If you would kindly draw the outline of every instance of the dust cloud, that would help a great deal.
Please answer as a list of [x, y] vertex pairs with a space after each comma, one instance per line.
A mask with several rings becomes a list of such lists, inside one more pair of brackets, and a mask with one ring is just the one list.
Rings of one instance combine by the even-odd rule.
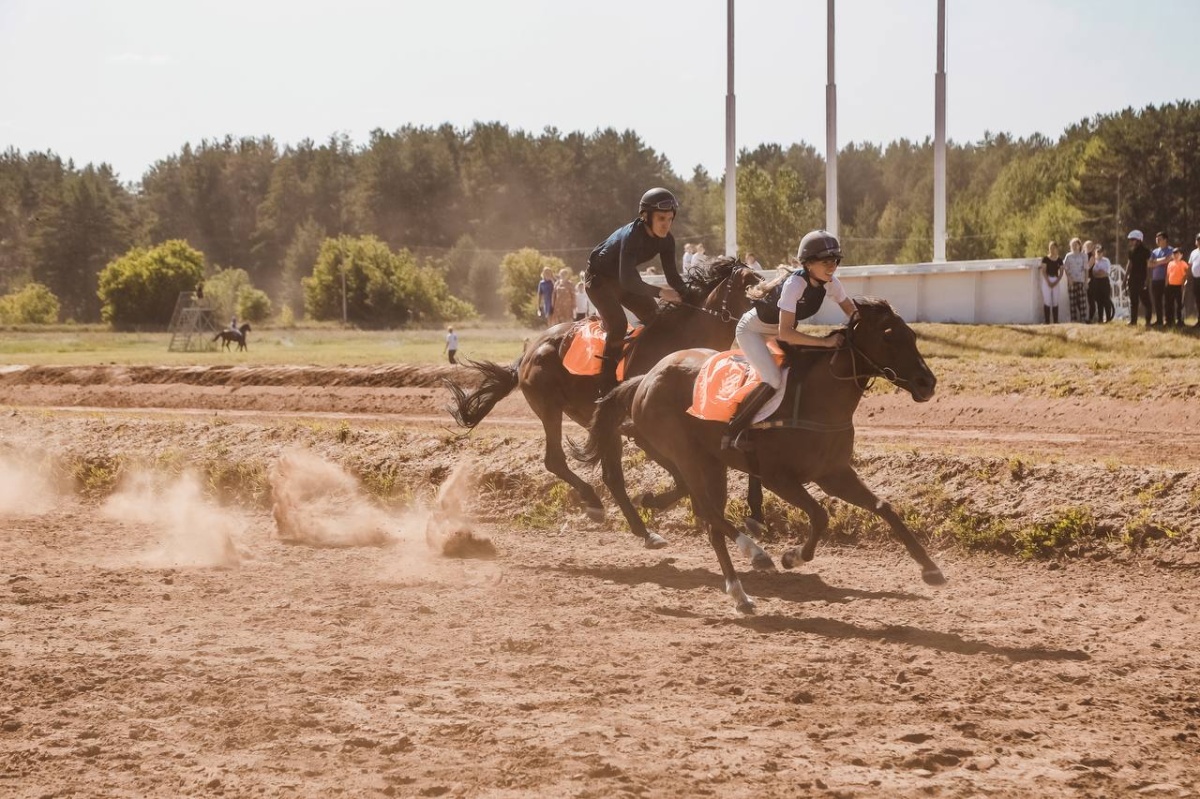
[[309, 452], [296, 450], [285, 453], [272, 468], [269, 477], [274, 499], [272, 511], [280, 540], [289, 543], [320, 547], [382, 546], [394, 540], [388, 532], [394, 521], [366, 495], [355, 478], [340, 466]]
[[25, 517], [41, 515], [52, 509], [56, 503], [57, 495], [49, 479], [42, 474], [37, 463], [23, 459], [0, 456], [0, 517]]
[[206, 498], [199, 477], [191, 472], [172, 479], [147, 471], [140, 471], [129, 474], [118, 490], [102, 504], [100, 513], [108, 519], [160, 529], [163, 537], [158, 546], [144, 553], [139, 559], [144, 565], [155, 567], [203, 567], [232, 568], [241, 564], [241, 557], [232, 539], [243, 524], [237, 515], [218, 506]]
[[465, 520], [465, 507], [473, 489], [473, 472], [466, 466], [456, 467], [440, 487], [432, 509], [417, 505], [397, 513], [390, 513], [379, 507], [362, 488], [358, 480], [341, 466], [310, 452], [297, 450], [285, 453], [271, 470], [270, 477], [274, 498], [273, 513], [280, 539], [286, 542], [317, 547], [403, 546], [410, 567], [433, 554], [456, 558], [487, 558], [496, 555], [491, 541], [471, 533]]

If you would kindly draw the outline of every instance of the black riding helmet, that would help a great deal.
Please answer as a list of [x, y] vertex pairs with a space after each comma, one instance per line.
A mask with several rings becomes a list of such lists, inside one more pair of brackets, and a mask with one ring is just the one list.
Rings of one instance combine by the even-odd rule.
[[639, 212], [664, 211], [677, 212], [680, 206], [672, 192], [664, 188], [658, 187], [649, 190], [642, 196], [639, 206]]
[[801, 239], [796, 257], [803, 263], [814, 260], [819, 260], [831, 257], [837, 258], [839, 262], [842, 258], [842, 251], [840, 242], [836, 236], [823, 229], [810, 231]]

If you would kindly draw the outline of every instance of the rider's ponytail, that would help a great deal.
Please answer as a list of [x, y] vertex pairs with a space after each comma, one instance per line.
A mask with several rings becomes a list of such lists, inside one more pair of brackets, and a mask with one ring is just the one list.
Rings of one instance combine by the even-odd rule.
[[786, 267], [781, 266], [777, 268], [777, 276], [769, 281], [757, 283], [747, 288], [746, 295], [750, 300], [761, 300], [794, 273]]

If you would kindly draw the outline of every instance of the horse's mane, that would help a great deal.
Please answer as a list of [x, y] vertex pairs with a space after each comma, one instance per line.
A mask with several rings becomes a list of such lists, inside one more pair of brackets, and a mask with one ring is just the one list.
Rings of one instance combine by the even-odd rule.
[[734, 270], [740, 266], [746, 266], [735, 257], [729, 256], [721, 256], [711, 261], [702, 263], [699, 267], [690, 268], [684, 276], [685, 289], [684, 300], [689, 303], [698, 305], [703, 303], [721, 281], [733, 274]]

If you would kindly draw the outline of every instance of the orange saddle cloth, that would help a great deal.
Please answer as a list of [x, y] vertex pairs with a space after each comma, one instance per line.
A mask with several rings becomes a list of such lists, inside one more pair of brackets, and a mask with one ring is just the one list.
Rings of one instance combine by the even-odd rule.
[[[601, 320], [593, 316], [576, 323], [572, 329], [562, 360], [563, 365], [569, 373], [584, 376], [600, 374], [604, 352], [605, 333]], [[621, 361], [618, 365], [617, 374], [618, 381], [624, 379], [625, 366], [632, 344], [645, 328], [640, 325], [626, 330]]]
[[[702, 366], [694, 384], [692, 405], [686, 410], [690, 415], [706, 420], [729, 422], [743, 398], [761, 383], [762, 379], [741, 350], [732, 350], [711, 355]], [[770, 340], [768, 346], [775, 358], [776, 363], [782, 366], [785, 354]]]

